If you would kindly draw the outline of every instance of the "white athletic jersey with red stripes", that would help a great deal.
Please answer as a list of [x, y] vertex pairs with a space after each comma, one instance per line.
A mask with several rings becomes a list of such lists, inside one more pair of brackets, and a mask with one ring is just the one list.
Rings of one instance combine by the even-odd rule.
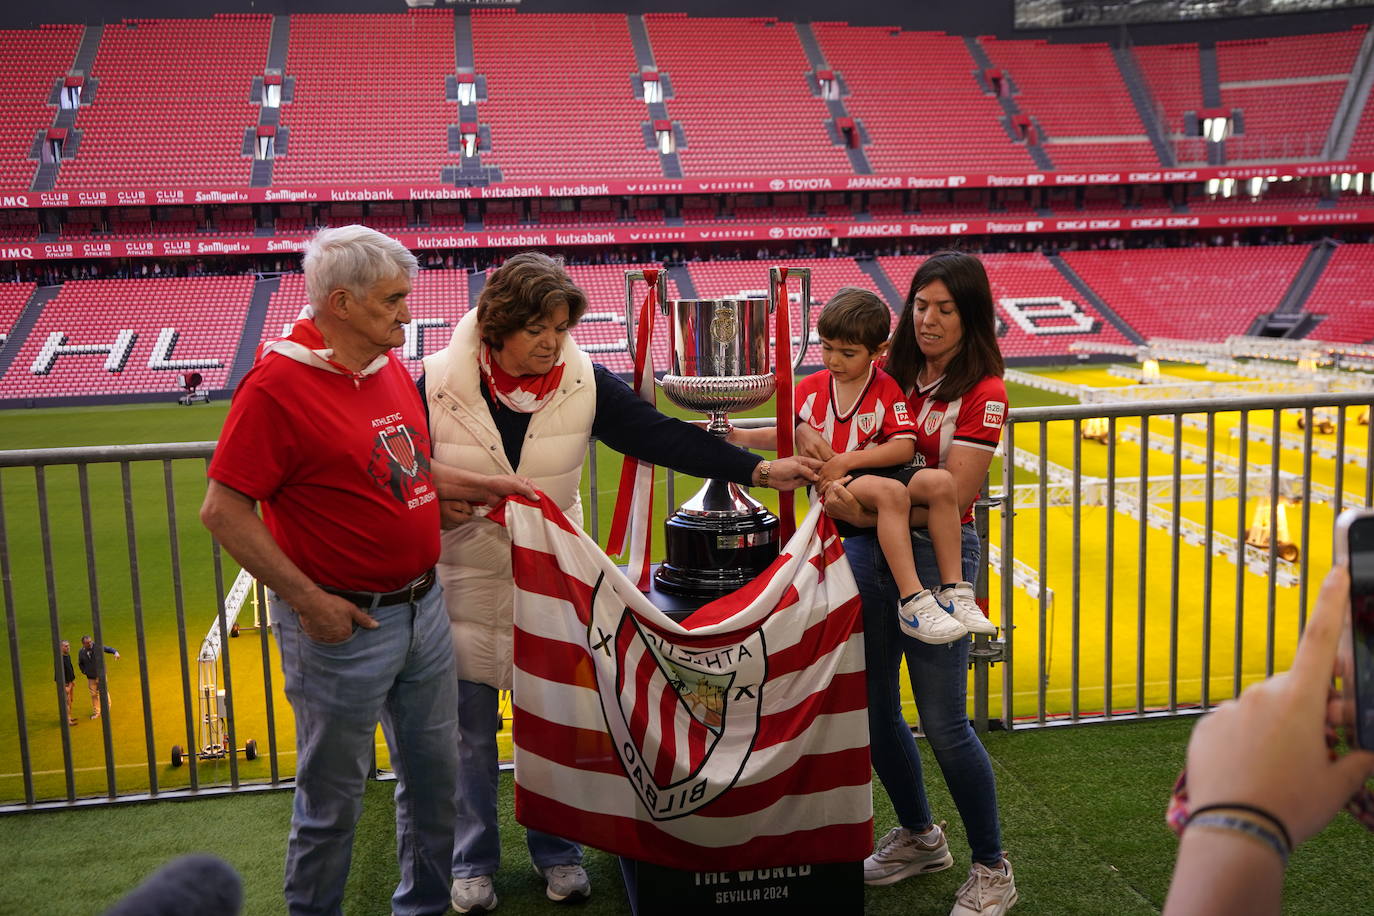
[[[950, 401], [942, 401], [933, 397], [931, 393], [939, 387], [943, 377], [924, 387], [918, 386], [912, 391], [912, 409], [915, 413], [916, 449], [914, 463], [915, 467], [946, 467], [950, 448], [955, 444], [994, 452], [1000, 442], [1007, 409], [1006, 389], [1002, 377], [988, 376], [979, 381], [961, 397]], [[973, 519], [970, 505], [962, 521]]]
[[871, 366], [869, 376], [858, 398], [845, 410], [838, 404], [832, 374], [824, 369], [803, 379], [797, 386], [795, 396], [797, 421], [806, 423], [823, 436], [836, 453], [851, 452], [883, 444], [894, 439], [917, 439], [916, 431], [905, 397], [894, 378], [875, 366]]

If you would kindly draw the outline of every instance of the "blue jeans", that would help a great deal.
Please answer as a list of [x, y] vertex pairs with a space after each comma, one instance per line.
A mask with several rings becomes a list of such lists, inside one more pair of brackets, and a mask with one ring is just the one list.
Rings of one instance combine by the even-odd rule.
[[281, 653], [285, 692], [294, 710], [298, 759], [294, 802], [285, 869], [285, 898], [290, 914], [340, 914], [366, 779], [373, 767], [376, 725], [381, 721], [396, 776], [397, 848], [401, 879], [391, 901], [396, 916], [445, 913], [449, 904], [449, 872], [456, 807], [457, 773], [452, 751], [457, 738], [455, 670], [450, 629], [441, 589], [437, 584], [421, 601], [369, 608], [380, 625], [376, 630], [358, 629], [341, 644], [317, 644], [301, 630], [296, 613], [284, 602], [271, 594], [271, 614]]
[[[499, 729], [499, 691], [495, 687], [470, 681], [458, 680], [458, 763], [460, 792], [452, 858], [452, 874], [455, 879], [495, 874], [500, 864], [500, 837], [497, 806], [499, 768], [496, 734]], [[533, 864], [539, 868], [582, 863], [582, 848], [577, 844], [559, 837], [533, 830], [526, 830], [526, 841]]]
[[[922, 832], [934, 823], [924, 787], [921, 760], [909, 726], [903, 718], [899, 690], [900, 661], [905, 656], [922, 729], [932, 749], [964, 825], [974, 861], [991, 865], [999, 862], [1002, 852], [995, 783], [989, 756], [968, 722], [966, 706], [969, 636], [945, 645], [926, 644], [902, 633], [896, 614], [897, 590], [874, 534], [845, 538], [844, 547], [859, 587], [863, 608], [872, 764], [891, 800], [901, 826]], [[941, 582], [932, 548], [925, 531], [912, 532], [917, 573], [922, 582]], [[966, 581], [976, 582], [981, 548], [972, 524], [962, 528], [962, 571]]]

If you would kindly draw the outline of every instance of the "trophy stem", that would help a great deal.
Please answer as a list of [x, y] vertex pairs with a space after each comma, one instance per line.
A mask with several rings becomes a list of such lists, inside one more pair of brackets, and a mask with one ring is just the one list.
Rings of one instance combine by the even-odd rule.
[[733, 428], [732, 424], [730, 424], [725, 413], [721, 412], [711, 412], [709, 415], [709, 421], [706, 430], [720, 438], [725, 439]]

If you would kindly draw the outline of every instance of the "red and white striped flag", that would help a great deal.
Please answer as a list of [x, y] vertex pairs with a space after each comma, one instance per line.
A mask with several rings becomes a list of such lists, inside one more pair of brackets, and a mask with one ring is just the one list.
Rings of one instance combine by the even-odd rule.
[[634, 859], [679, 869], [700, 870], [856, 861], [872, 849], [872, 815], [861, 612], [855, 583], [832, 524], [815, 505], [777, 561], [749, 585], [704, 607], [680, 625], [658, 610], [584, 532], [569, 522], [547, 497], [538, 503], [512, 498], [490, 516], [510, 529], [515, 584], [514, 734], [517, 818], [522, 824]]

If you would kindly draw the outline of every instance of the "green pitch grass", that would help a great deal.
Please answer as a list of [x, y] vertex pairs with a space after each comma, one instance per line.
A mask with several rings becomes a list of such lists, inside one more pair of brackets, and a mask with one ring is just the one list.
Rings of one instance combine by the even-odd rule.
[[[1167, 720], [1088, 728], [1059, 728], [1013, 734], [993, 733], [985, 738], [996, 776], [1004, 842], [1014, 867], [1020, 898], [1013, 912], [1021, 916], [1158, 914], [1162, 908], [1177, 846], [1162, 817], [1170, 788], [1183, 762], [1190, 720]], [[292, 794], [272, 791], [184, 804], [169, 802], [0, 817], [0, 847], [7, 851], [6, 881], [0, 882], [0, 912], [82, 916], [103, 909], [173, 856], [195, 851], [215, 852], [236, 867], [245, 880], [245, 913], [280, 913], [283, 862]], [[1287, 872], [1283, 911], [1298, 914], [1361, 913], [1370, 909], [1365, 882], [1351, 879], [1351, 865], [1374, 857], [1374, 837], [1343, 814], [1328, 827], [1294, 853]], [[864, 912], [873, 916], [941, 916], [947, 914], [970, 861], [962, 827], [927, 746], [921, 743], [932, 810], [947, 826], [954, 868], [864, 892]], [[386, 913], [396, 881], [393, 783], [369, 783], [343, 906], [348, 913]], [[516, 916], [553, 913], [529, 861], [521, 830], [513, 818], [511, 780], [505, 773], [500, 782], [503, 864], [495, 879], [502, 912]], [[620, 916], [629, 912], [615, 858], [589, 849], [585, 860], [594, 893], [576, 912]], [[874, 784], [875, 833], [880, 837], [895, 821], [885, 793]], [[78, 888], [71, 877], [80, 868], [79, 890], [54, 894], [53, 888]]]

